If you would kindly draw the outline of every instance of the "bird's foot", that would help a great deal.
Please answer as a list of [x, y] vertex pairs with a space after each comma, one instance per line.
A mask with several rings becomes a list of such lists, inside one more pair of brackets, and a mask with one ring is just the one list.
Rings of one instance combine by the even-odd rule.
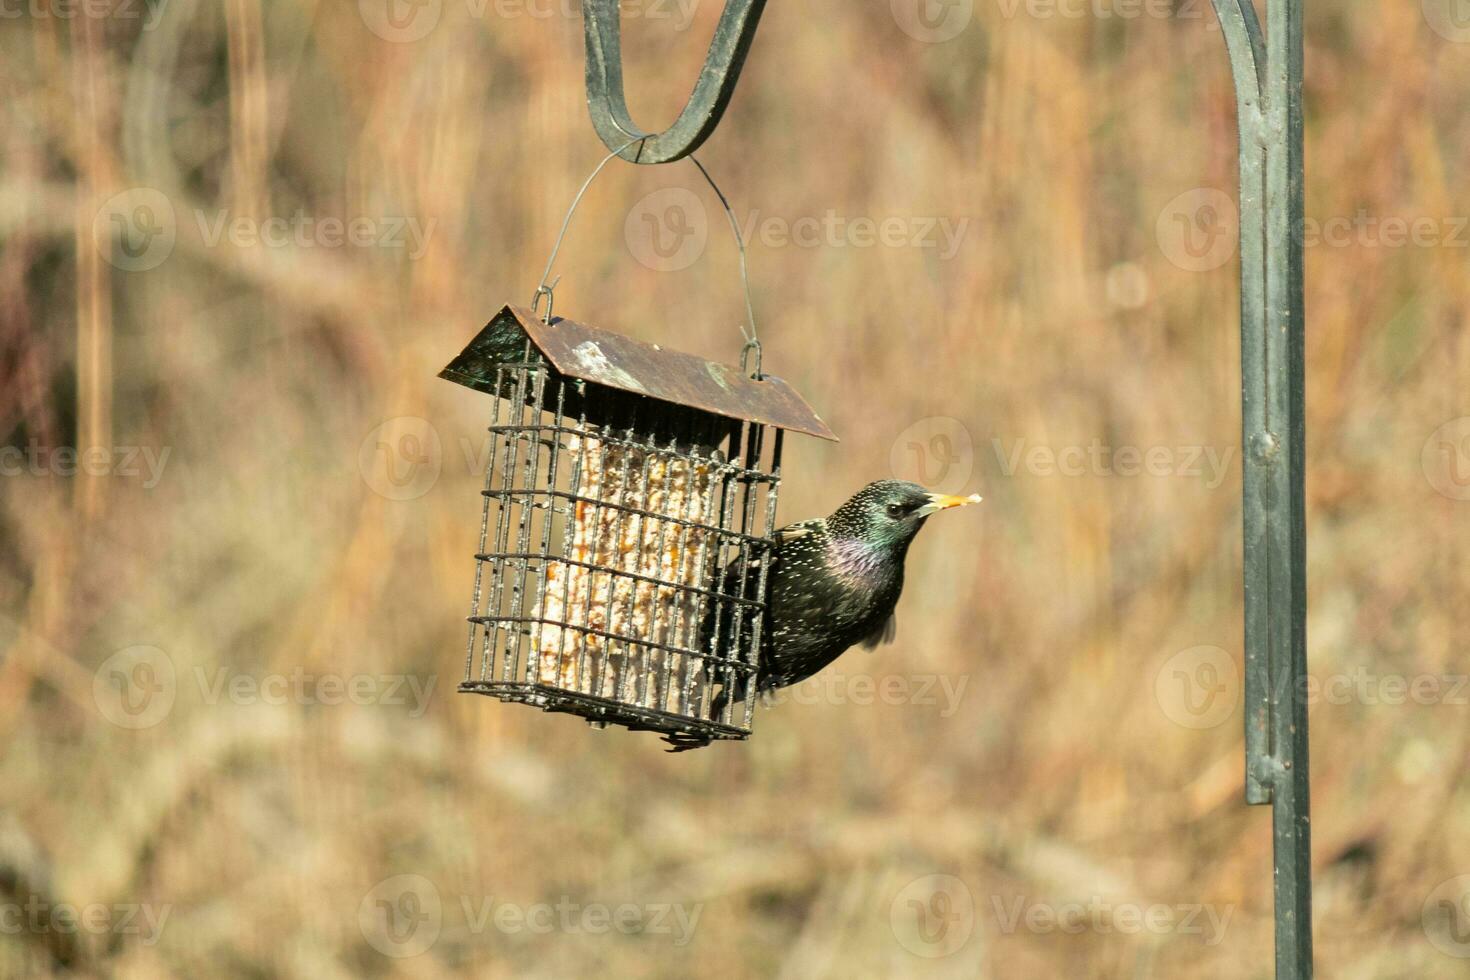
[[665, 751], [675, 753], [708, 746], [713, 742], [709, 737], [685, 732], [668, 733], [661, 740], [673, 747]]

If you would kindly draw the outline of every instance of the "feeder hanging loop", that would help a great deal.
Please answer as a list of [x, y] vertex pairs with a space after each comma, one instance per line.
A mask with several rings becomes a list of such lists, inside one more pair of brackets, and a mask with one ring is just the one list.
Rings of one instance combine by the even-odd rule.
[[[646, 133], [632, 121], [625, 101], [621, 62], [619, 9], [617, 0], [583, 0], [586, 47], [586, 82], [589, 110], [595, 130], [608, 148], [629, 162], [649, 165], [667, 163], [683, 158], [698, 149], [713, 132], [731, 98], [767, 0], [728, 0], [715, 30], [705, 62], [686, 105], [672, 125], [658, 133]], [[631, 150], [630, 136], [639, 146]]]
[[[741, 370], [754, 380], [762, 380], [761, 357], [761, 346], [759, 340], [754, 337], [746, 341], [741, 354]], [[753, 353], [753, 367], [750, 362]]]
[[541, 295], [545, 295], [547, 300], [547, 308], [543, 316], [543, 322], [550, 325], [553, 318], [554, 287], [559, 283], [560, 275], [548, 285], [544, 282], [538, 286], [531, 302], [531, 309], [533, 314], [537, 309]]

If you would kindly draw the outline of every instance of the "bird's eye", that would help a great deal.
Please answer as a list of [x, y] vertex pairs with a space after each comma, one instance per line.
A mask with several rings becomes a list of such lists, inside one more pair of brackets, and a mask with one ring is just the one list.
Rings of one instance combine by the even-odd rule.
[[901, 504], [891, 503], [886, 506], [886, 512], [889, 517], [895, 519], [901, 518], [904, 512]]

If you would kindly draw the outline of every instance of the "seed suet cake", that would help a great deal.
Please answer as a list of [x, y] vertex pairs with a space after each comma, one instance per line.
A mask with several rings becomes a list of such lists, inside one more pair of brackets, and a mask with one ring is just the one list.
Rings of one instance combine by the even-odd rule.
[[[697, 592], [719, 560], [715, 534], [693, 524], [718, 524], [720, 453], [711, 451], [708, 461], [673, 457], [617, 441], [575, 435], [566, 446], [580, 472], [572, 477], [578, 489], [570, 523], [570, 543], [562, 552], [570, 561], [550, 560], [533, 616], [532, 640], [540, 682], [563, 689], [638, 703], [645, 707], [674, 710], [683, 681], [700, 666], [696, 659], [678, 653], [661, 656], [642, 642], [687, 649], [697, 647], [699, 621], [710, 601]], [[627, 660], [631, 657], [671, 666], [644, 680], [639, 691], [633, 681], [641, 673]]]

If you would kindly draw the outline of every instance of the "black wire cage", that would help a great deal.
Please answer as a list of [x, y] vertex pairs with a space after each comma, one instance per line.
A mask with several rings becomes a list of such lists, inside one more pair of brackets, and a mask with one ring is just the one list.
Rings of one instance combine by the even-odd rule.
[[465, 677], [459, 689], [583, 717], [600, 727], [610, 724], [706, 739], [743, 739], [750, 735], [766, 592], [766, 554], [772, 545], [784, 431], [836, 438], [795, 391], [776, 377], [749, 378], [742, 370], [559, 318], [545, 322], [531, 310], [507, 305], [439, 375], [494, 397], [480, 541], [476, 562]]

